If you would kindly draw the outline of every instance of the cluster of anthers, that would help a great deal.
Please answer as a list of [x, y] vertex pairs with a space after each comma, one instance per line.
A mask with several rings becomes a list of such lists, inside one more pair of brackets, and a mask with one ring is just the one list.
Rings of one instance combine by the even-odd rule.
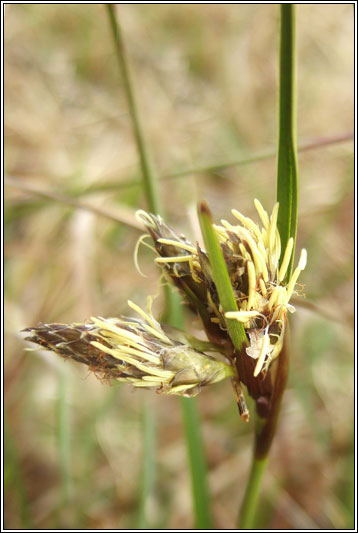
[[[168, 330], [153, 317], [150, 297], [147, 312], [130, 301], [129, 305], [141, 318], [93, 318], [86, 323], [72, 324], [44, 324], [24, 330], [31, 335], [26, 338], [62, 356], [85, 364], [100, 377], [130, 383], [136, 387], [156, 387], [159, 392], [189, 396], [197, 394], [201, 387], [231, 377], [245, 383], [252, 398], [270, 397], [271, 385], [267, 371], [272, 360], [277, 358], [282, 348], [287, 319], [287, 311], [293, 312], [294, 308], [289, 303], [299, 275], [306, 265], [306, 251], [302, 250], [298, 264], [292, 275], [288, 276], [293, 250], [293, 238], [289, 239], [281, 261], [281, 243], [277, 226], [278, 204], [276, 204], [270, 217], [257, 199], [255, 205], [262, 223], [261, 227], [237, 211], [231, 211], [240, 224], [234, 225], [226, 221], [214, 226], [223, 252], [238, 310], [224, 313], [221, 306], [208, 255], [198, 244], [194, 246], [185, 237], [166, 225], [162, 218], [139, 210], [137, 216], [147, 229], [158, 255], [156, 261], [177, 287], [191, 309], [200, 317], [210, 343], [199, 341], [173, 331], [167, 335]], [[246, 353], [236, 355], [227, 330], [227, 320], [237, 320], [243, 324], [248, 342]], [[208, 355], [207, 350], [226, 356], [228, 364], [219, 357]], [[147, 235], [139, 239], [135, 255], [136, 266], [138, 248]], [[264, 379], [253, 379], [260, 375]]]
[[153, 239], [158, 256], [155, 261], [165, 269], [174, 282], [182, 291], [191, 306], [196, 307], [203, 319], [203, 311], [198, 308], [199, 303], [205, 307], [204, 311], [208, 316], [211, 323], [217, 323], [221, 330], [226, 330], [225, 319], [235, 319], [243, 324], [248, 338], [247, 355], [257, 360], [254, 370], [254, 377], [267, 372], [270, 362], [277, 358], [282, 348], [287, 319], [287, 311], [294, 312], [295, 308], [289, 303], [300, 273], [306, 266], [307, 255], [306, 250], [302, 249], [298, 265], [290, 277], [286, 279], [293, 251], [293, 237], [288, 240], [281, 264], [279, 264], [281, 253], [281, 241], [277, 226], [279, 203], [275, 204], [271, 216], [266, 212], [260, 202], [255, 198], [255, 206], [262, 223], [261, 227], [234, 209], [232, 213], [240, 224], [234, 225], [225, 220], [221, 220], [221, 225], [214, 225], [224, 255], [237, 305], [238, 311], [223, 313], [213, 279], [207, 254], [198, 245], [194, 246], [182, 235], [177, 234], [165, 224], [161, 217], [138, 210], [137, 216], [146, 226]]
[[23, 331], [32, 334], [26, 339], [58, 354], [67, 359], [72, 359], [85, 364], [101, 379], [129, 383], [136, 387], [157, 388], [156, 392], [191, 397], [199, 393], [202, 386], [214, 383], [233, 375], [233, 368], [224, 362], [212, 357], [193, 348], [186, 343], [169, 338], [151, 312], [152, 298], [147, 299], [147, 312], [129, 300], [128, 306], [137, 313], [140, 318], [106, 318], [94, 317], [86, 323], [70, 324], [42, 324], [37, 327], [28, 328]]

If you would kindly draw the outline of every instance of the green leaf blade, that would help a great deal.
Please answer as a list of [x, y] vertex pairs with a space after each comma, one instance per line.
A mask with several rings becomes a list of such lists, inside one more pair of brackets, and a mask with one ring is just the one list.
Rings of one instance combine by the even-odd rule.
[[294, 240], [294, 245], [290, 263], [286, 275], [286, 280], [291, 276], [296, 238], [297, 228], [298, 181], [296, 133], [295, 71], [295, 63], [294, 6], [290, 4], [281, 4], [281, 11], [280, 69], [279, 108], [279, 140], [277, 174], [277, 200], [280, 205], [277, 224], [281, 239], [281, 264], [287, 243], [291, 236]]
[[[211, 265], [214, 281], [218, 292], [220, 303], [224, 312], [238, 311], [236, 300], [234, 295], [225, 261], [216, 232], [213, 227], [212, 219], [210, 211], [206, 203], [202, 202], [199, 207], [199, 218], [204, 241]], [[246, 346], [247, 342], [246, 334], [243, 325], [236, 320], [232, 319], [225, 319], [231, 339], [236, 349], [240, 351]]]

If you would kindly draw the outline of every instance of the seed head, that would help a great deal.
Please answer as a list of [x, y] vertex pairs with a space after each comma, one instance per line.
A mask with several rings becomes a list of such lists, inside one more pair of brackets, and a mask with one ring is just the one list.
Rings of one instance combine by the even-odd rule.
[[277, 229], [278, 203], [274, 207], [270, 217], [259, 201], [255, 199], [254, 203], [261, 221], [261, 226], [234, 209], [232, 213], [239, 223], [234, 225], [222, 219], [221, 224], [214, 226], [222, 249], [238, 308], [237, 312], [223, 313], [211, 271], [208, 255], [197, 245], [193, 246], [183, 235], [179, 235], [166, 225], [161, 218], [139, 210], [137, 215], [147, 228], [154, 241], [155, 248], [159, 256], [156, 260], [182, 291], [190, 306], [198, 311], [210, 339], [227, 336], [225, 318], [236, 319], [244, 325], [249, 343], [245, 353], [256, 362], [252, 376], [265, 375], [272, 360], [278, 357], [283, 345], [288, 311], [295, 312], [294, 307], [289, 302], [294, 290], [300, 272], [305, 268], [307, 257], [306, 250], [302, 249], [298, 265], [288, 280], [287, 273], [293, 250], [293, 238], [289, 239], [280, 266], [281, 246], [280, 236]]
[[156, 387], [158, 392], [183, 396], [194, 396], [200, 392], [201, 387], [217, 382], [233, 375], [232, 367], [223, 362], [180, 342], [170, 339], [150, 312], [151, 301], [149, 298], [149, 308], [147, 312], [129, 300], [128, 305], [139, 314], [140, 318], [92, 318], [89, 322], [82, 324], [45, 324], [23, 330], [32, 334], [26, 339], [58, 354], [85, 364], [100, 377], [106, 380], [114, 379], [121, 382], [130, 383], [134, 386], [147, 388]]

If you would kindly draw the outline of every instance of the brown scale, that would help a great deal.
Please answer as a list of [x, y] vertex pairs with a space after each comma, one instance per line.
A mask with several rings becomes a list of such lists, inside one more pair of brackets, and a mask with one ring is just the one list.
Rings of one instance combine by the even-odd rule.
[[[103, 352], [89, 343], [95, 340], [99, 340], [89, 332], [97, 327], [96, 326], [86, 325], [42, 324], [34, 328], [28, 328], [23, 331], [33, 334], [24, 339], [38, 344], [48, 350], [54, 351], [59, 355], [67, 359], [70, 358], [78, 362], [88, 365], [91, 370], [108, 373], [118, 376], [120, 371], [115, 367], [119, 364], [126, 364]], [[109, 344], [102, 340], [104, 345], [109, 346]]]

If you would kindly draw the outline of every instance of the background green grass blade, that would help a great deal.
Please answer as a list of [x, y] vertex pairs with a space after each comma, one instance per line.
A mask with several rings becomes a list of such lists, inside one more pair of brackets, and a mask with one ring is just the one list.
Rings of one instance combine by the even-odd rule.
[[143, 177], [143, 185], [149, 208], [154, 214], [158, 214], [162, 211], [160, 205], [159, 195], [156, 184], [156, 176], [145, 137], [140, 118], [126, 52], [123, 40], [120, 26], [117, 21], [114, 4], [107, 4], [106, 6], [108, 13], [113, 37], [115, 44], [115, 49], [118, 62], [122, 76], [134, 133]]
[[[293, 237], [295, 246], [297, 227], [297, 164], [295, 92], [294, 29], [294, 4], [281, 4], [280, 66], [279, 85], [279, 141], [277, 175], [277, 200], [280, 205], [277, 224], [281, 239], [281, 262], [289, 238]], [[286, 277], [287, 280], [291, 275], [294, 255], [294, 247]]]
[[69, 375], [66, 368], [60, 368], [58, 372], [58, 388], [57, 411], [57, 417], [58, 445], [60, 462], [61, 482], [61, 507], [69, 505], [71, 501], [72, 485], [72, 470], [71, 465], [72, 461], [71, 456], [71, 434], [70, 413], [70, 409], [68, 401], [69, 386], [68, 379]]
[[203, 452], [204, 447], [201, 429], [201, 422], [197, 404], [194, 398], [181, 398], [180, 400], [185, 431], [191, 477], [192, 490], [193, 494], [193, 504], [195, 519], [195, 529], [212, 529], [213, 525], [210, 507], [210, 499], [207, 475], [207, 465], [205, 455]]
[[155, 483], [155, 450], [156, 446], [155, 431], [155, 418], [151, 404], [144, 404], [142, 415], [142, 427], [143, 449], [142, 467], [140, 487], [140, 495], [137, 527], [140, 529], [144, 529], [148, 526], [147, 509], [148, 498]]
[[[160, 200], [156, 174], [151, 159], [141, 123], [124, 45], [119, 24], [117, 20], [114, 6], [110, 4], [106, 6], [108, 13], [117, 56], [118, 61], [122, 75], [138, 151], [143, 178], [142, 182], [149, 209], [153, 213], [163, 213]], [[211, 526], [210, 513], [209, 488], [207, 482], [207, 472], [204, 449], [200, 433], [200, 417], [193, 399], [189, 407], [183, 408], [183, 419], [188, 450], [192, 488], [193, 504], [195, 515], [195, 523], [205, 527]], [[147, 413], [144, 418], [143, 431], [144, 446], [143, 453], [143, 473], [146, 478], [141, 481], [140, 516], [141, 527], [144, 528], [146, 524], [145, 508], [147, 499], [154, 485], [155, 459], [154, 442], [152, 436], [154, 432], [154, 415]], [[164, 315], [166, 321], [176, 327], [181, 327], [182, 311], [176, 296], [170, 287], [165, 287], [165, 293], [166, 307]], [[202, 458], [199, 469], [196, 455], [193, 461], [194, 453]]]

